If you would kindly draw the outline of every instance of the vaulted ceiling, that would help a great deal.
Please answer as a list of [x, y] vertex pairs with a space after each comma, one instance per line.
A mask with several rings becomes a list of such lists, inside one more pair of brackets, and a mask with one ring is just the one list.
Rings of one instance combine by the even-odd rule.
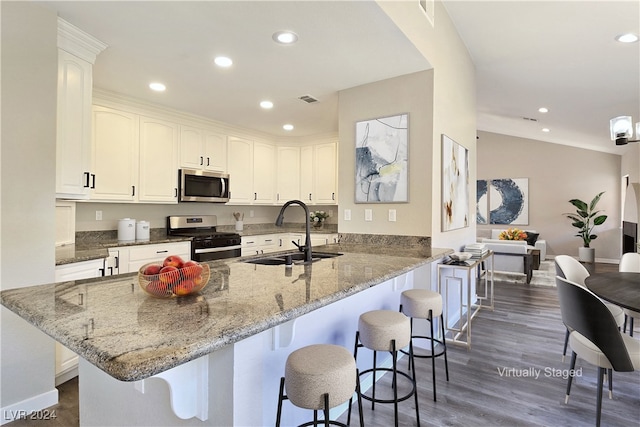
[[[278, 137], [313, 135], [337, 131], [337, 94], [339, 90], [427, 69], [432, 67], [373, 1], [142, 1], [44, 1], [42, 6], [55, 9], [59, 16], [110, 46], [98, 56], [94, 69], [94, 86], [232, 124], [250, 128]], [[494, 1], [445, 1], [446, 8], [474, 60], [477, 73], [478, 129], [621, 154], [624, 148], [615, 147], [609, 138], [608, 119], [625, 113], [640, 122], [640, 43], [622, 45], [613, 39], [622, 32], [640, 32], [640, 3], [636, 1]], [[297, 44], [285, 46], [273, 42], [272, 34], [280, 30], [293, 30], [299, 37]], [[220, 54], [233, 58], [233, 65], [225, 70], [215, 66], [212, 59]], [[164, 83], [168, 89], [160, 94], [149, 90], [148, 84], [154, 80]], [[261, 110], [258, 102], [267, 99], [275, 104], [271, 110]], [[319, 101], [308, 105], [298, 97], [311, 95]], [[286, 122], [294, 125], [292, 132], [281, 129]], [[539, 106], [549, 108], [549, 113], [538, 113]]]

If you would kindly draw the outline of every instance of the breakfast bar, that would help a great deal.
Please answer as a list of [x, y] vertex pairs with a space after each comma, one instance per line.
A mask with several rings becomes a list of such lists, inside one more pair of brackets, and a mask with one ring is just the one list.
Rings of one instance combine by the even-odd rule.
[[[278, 383], [287, 355], [296, 348], [313, 343], [334, 343], [352, 349], [359, 314], [370, 309], [381, 308], [397, 310], [401, 290], [417, 286], [430, 286], [430, 263], [453, 251], [418, 245], [408, 247], [342, 243], [320, 247], [322, 251], [341, 255], [308, 263], [296, 263], [292, 266], [250, 264], [248, 257], [210, 262], [211, 278], [200, 294], [168, 300], [153, 298], [141, 289], [134, 274], [66, 282], [3, 291], [0, 295], [2, 304], [80, 356], [80, 416], [82, 425], [120, 425], [124, 422], [140, 425], [215, 425], [264, 425], [273, 424]], [[295, 422], [297, 412], [292, 409], [287, 421]]]

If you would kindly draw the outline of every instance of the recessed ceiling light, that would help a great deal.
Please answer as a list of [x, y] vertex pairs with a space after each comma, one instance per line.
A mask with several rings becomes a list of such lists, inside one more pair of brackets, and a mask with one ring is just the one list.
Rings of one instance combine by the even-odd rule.
[[623, 34], [616, 37], [616, 40], [623, 43], [630, 43], [637, 42], [639, 39], [638, 35], [631, 33], [625, 33], [627, 34]]
[[149, 88], [155, 91], [161, 92], [166, 90], [166, 86], [164, 84], [157, 82], [153, 82], [149, 84]]
[[260, 102], [260, 107], [264, 109], [270, 109], [273, 107], [273, 103], [270, 101], [265, 100]]
[[546, 132], [546, 133], [550, 132], [550, 129], [548, 128], [542, 128], [542, 132]]
[[298, 36], [294, 32], [288, 31], [278, 31], [272, 35], [272, 39], [276, 42], [282, 44], [292, 44], [296, 42], [298, 40]]
[[215, 64], [221, 67], [230, 67], [233, 63], [233, 62], [230, 58], [222, 56], [219, 56], [214, 59]]
[[544, 107], [541, 107], [537, 110], [541, 113], [547, 113], [549, 110], [548, 109]]
[[294, 126], [290, 124], [285, 124], [284, 126], [283, 124], [283, 129], [287, 131], [290, 131], [294, 129]]

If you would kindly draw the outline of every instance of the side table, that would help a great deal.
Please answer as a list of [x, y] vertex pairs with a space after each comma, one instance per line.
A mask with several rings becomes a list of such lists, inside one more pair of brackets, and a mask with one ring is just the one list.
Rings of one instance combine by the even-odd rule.
[[[478, 258], [473, 258], [463, 262], [450, 261], [438, 264], [438, 289], [444, 299], [444, 316], [445, 330], [451, 333], [451, 338], [444, 337], [450, 343], [466, 346], [468, 350], [471, 346], [471, 322], [481, 308], [494, 310], [494, 302], [493, 251], [490, 251]], [[454, 325], [449, 325], [449, 303], [450, 289], [452, 285], [457, 287], [459, 296], [460, 320]], [[476, 290], [475, 297], [478, 303], [473, 303], [471, 297], [471, 285], [472, 271], [476, 280]], [[456, 271], [462, 271], [462, 277], [456, 276]], [[484, 292], [478, 293], [480, 285], [484, 288]], [[465, 279], [467, 289], [464, 293]], [[487, 264], [490, 268], [486, 269]]]

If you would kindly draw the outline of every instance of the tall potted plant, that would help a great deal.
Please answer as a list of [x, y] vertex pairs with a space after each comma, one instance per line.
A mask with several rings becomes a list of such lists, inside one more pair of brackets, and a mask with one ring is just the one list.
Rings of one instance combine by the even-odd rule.
[[596, 210], [596, 206], [604, 192], [599, 192], [592, 200], [589, 204], [579, 199], [572, 199], [569, 201], [576, 209], [576, 213], [569, 213], [565, 214], [572, 222], [573, 226], [579, 229], [579, 232], [575, 235], [583, 240], [583, 246], [579, 248], [579, 260], [585, 262], [594, 262], [595, 258], [595, 249], [590, 247], [591, 241], [596, 239], [597, 235], [593, 234], [593, 230], [596, 226], [601, 225], [606, 221], [608, 215], [600, 214], [601, 210]]

